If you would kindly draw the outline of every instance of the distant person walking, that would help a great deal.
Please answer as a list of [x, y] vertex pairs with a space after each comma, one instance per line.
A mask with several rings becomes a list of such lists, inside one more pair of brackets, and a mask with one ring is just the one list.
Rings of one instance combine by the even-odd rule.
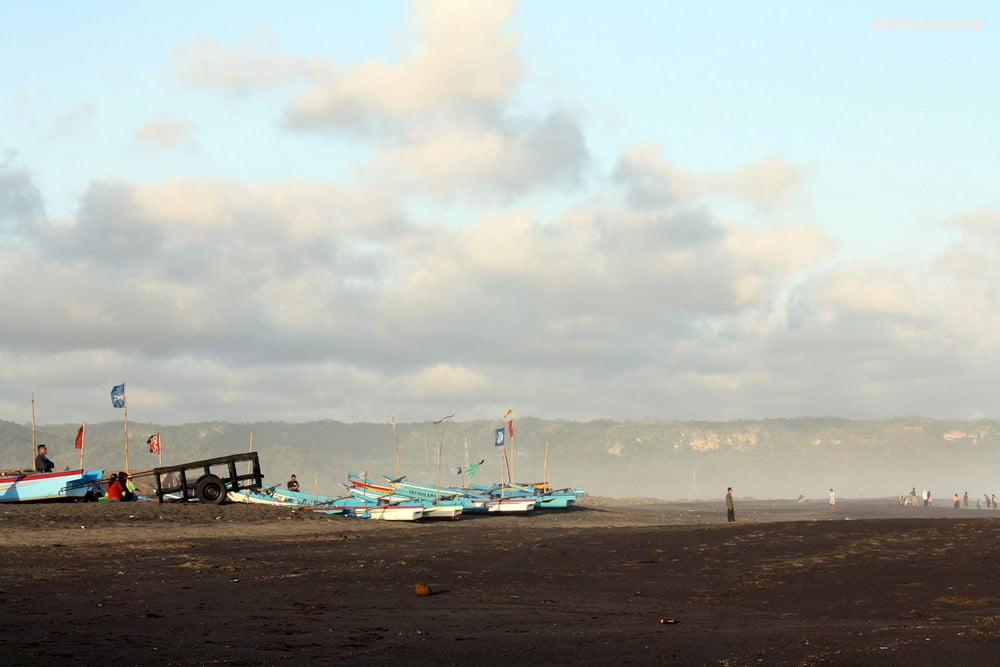
[[969, 498], [968, 491], [965, 491], [963, 497], [963, 507], [965, 508], [969, 508]]
[[953, 506], [956, 510], [961, 508], [959, 494], [956, 492], [953, 497]]
[[834, 510], [836, 505], [836, 498], [835, 493], [833, 488], [829, 488], [829, 506], [831, 510]]
[[727, 522], [735, 522], [735, 510], [734, 501], [732, 493], [733, 490], [732, 487], [728, 487], [726, 497], [725, 495], [725, 500], [727, 512]]

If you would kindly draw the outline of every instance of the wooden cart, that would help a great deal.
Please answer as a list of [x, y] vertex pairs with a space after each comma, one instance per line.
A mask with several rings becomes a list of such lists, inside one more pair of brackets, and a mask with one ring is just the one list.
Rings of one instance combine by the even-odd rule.
[[[229, 491], [236, 491], [240, 489], [259, 489], [264, 485], [257, 452], [250, 452], [155, 468], [150, 473], [155, 477], [155, 490], [160, 503], [164, 502], [164, 497], [169, 494], [172, 499], [187, 501], [195, 498], [204, 503], [219, 504], [225, 501]], [[238, 467], [242, 468], [245, 472], [240, 474]]]

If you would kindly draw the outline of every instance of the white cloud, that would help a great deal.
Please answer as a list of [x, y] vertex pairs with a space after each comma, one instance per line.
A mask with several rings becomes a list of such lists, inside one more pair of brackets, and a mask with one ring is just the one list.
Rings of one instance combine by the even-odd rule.
[[133, 141], [135, 145], [145, 148], [166, 148], [170, 149], [183, 148], [195, 148], [197, 145], [193, 135], [194, 124], [188, 121], [163, 116], [159, 116], [150, 120], [135, 131], [133, 135]]
[[243, 95], [257, 89], [277, 88], [302, 79], [306, 80], [327, 75], [330, 69], [329, 64], [320, 59], [307, 59], [294, 55], [281, 53], [277, 50], [273, 34], [268, 29], [262, 29], [233, 47], [227, 47], [214, 40], [202, 37], [178, 49], [173, 56], [173, 67], [178, 76], [186, 83], [220, 90], [233, 95]]
[[655, 141], [626, 147], [614, 170], [614, 180], [625, 187], [628, 200], [633, 206], [644, 208], [658, 207], [674, 203], [686, 204], [713, 197], [729, 197], [759, 208], [779, 208], [797, 203], [796, 194], [805, 179], [806, 170], [776, 156], [767, 157], [733, 171], [712, 171], [699, 173], [679, 168], [663, 158], [661, 148]]
[[57, 119], [55, 133], [58, 135], [64, 135], [72, 133], [79, 129], [87, 126], [92, 122], [94, 115], [94, 105], [89, 101], [83, 101], [65, 113]]

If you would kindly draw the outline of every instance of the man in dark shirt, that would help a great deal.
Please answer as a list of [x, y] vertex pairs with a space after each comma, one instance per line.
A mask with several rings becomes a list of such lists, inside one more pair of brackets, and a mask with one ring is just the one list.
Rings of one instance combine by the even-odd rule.
[[300, 486], [297, 480], [296, 475], [292, 474], [287, 484], [288, 490], [299, 491]]
[[34, 466], [36, 471], [44, 473], [52, 472], [54, 468], [54, 463], [47, 458], [47, 445], [43, 444], [39, 444], [37, 447], [37, 453]]

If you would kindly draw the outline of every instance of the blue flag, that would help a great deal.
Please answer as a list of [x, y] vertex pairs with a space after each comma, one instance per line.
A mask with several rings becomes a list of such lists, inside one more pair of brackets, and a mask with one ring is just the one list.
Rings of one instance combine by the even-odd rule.
[[495, 446], [499, 447], [504, 446], [505, 438], [505, 428], [495, 429]]
[[124, 383], [120, 385], [114, 386], [111, 391], [111, 399], [114, 408], [124, 408], [125, 404], [125, 385]]

